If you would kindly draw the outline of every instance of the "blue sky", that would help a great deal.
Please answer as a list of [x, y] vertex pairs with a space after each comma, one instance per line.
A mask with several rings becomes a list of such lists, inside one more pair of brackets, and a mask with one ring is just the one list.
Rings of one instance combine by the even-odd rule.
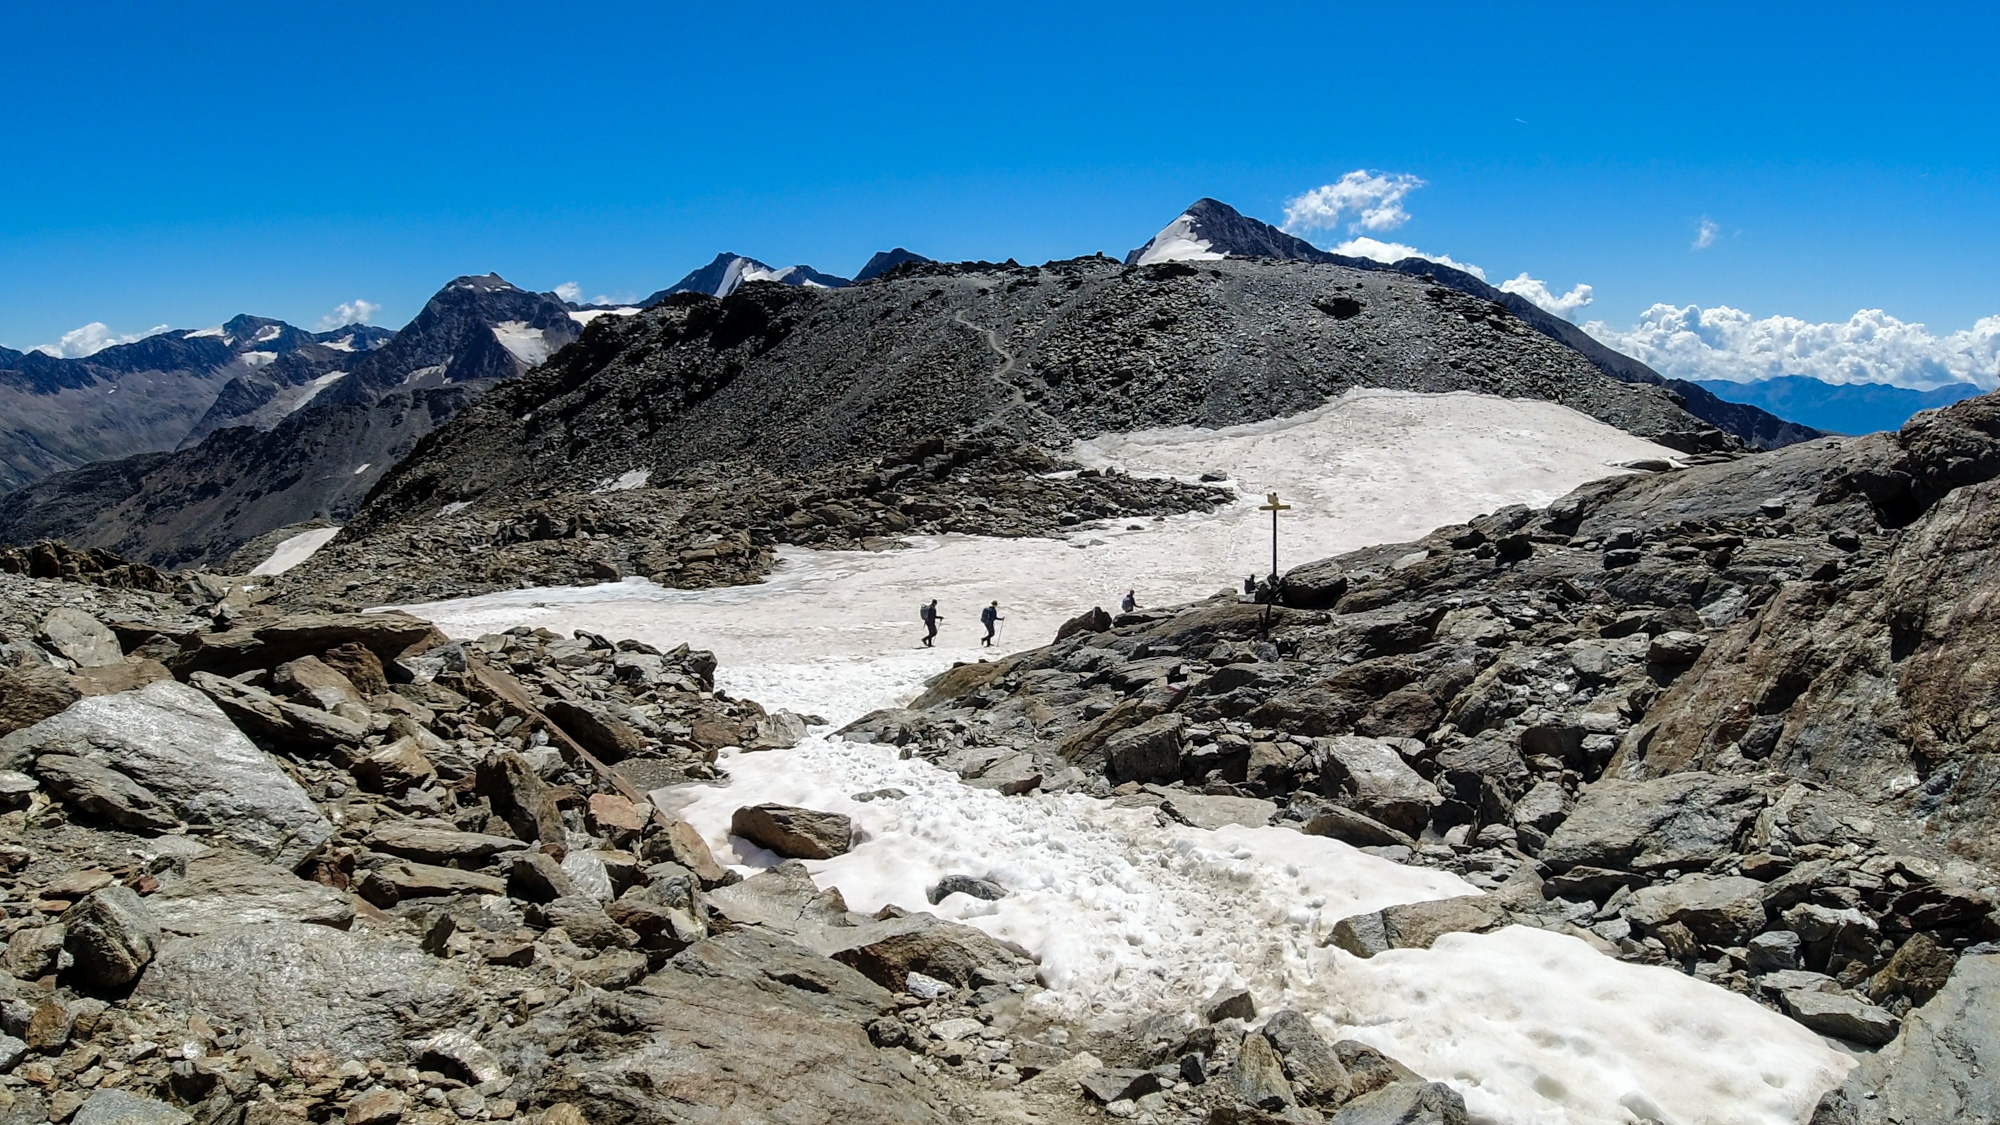
[[[1658, 303], [1838, 325], [1869, 308], [1944, 336], [2000, 314], [2000, 100], [1991, 77], [2000, 19], [1990, 5], [1751, 4], [1657, 6], [1444, 4], [1336, 5], [397, 5], [15, 5], [0, 93], [12, 111], [0, 203], [0, 343], [32, 347], [92, 321], [117, 334], [212, 324], [243, 310], [311, 326], [343, 302], [370, 301], [377, 324], [400, 325], [451, 275], [492, 270], [533, 289], [575, 281], [587, 295], [643, 296], [724, 250], [849, 274], [874, 250], [900, 244], [933, 257], [1044, 258], [1130, 250], [1203, 194], [1279, 222], [1290, 199], [1360, 168], [1424, 181], [1403, 200], [1408, 221], [1374, 236], [1481, 266], [1495, 283], [1525, 272], [1560, 294], [1584, 282], [1594, 301], [1573, 314], [1624, 334]], [[1758, 347], [1754, 324], [1735, 340], [1721, 322], [1692, 330], [1718, 349]], [[1329, 246], [1358, 232], [1337, 227], [1309, 234]], [[1661, 334], [1617, 339], [1669, 349]]]

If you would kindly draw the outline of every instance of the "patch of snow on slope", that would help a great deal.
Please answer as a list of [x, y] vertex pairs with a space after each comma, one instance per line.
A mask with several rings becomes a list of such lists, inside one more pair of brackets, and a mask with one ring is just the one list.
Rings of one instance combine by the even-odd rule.
[[322, 346], [335, 350], [350, 352], [354, 350], [353, 342], [354, 338], [353, 333], [332, 341], [321, 341]]
[[643, 311], [636, 307], [620, 307], [608, 309], [591, 309], [570, 311], [568, 315], [579, 324], [587, 325], [597, 318], [607, 315], [622, 316], [631, 316]]
[[336, 371], [318, 377], [305, 387], [301, 396], [286, 410], [287, 414], [294, 413], [306, 406], [325, 388], [345, 376], [345, 372]]
[[352, 475], [358, 476], [362, 474], [372, 467], [372, 462], [368, 463], [364, 463], [354, 469]]
[[215, 326], [207, 329], [189, 331], [185, 334], [184, 339], [207, 338], [223, 338], [227, 343], [228, 339], [224, 326]]
[[525, 321], [503, 321], [492, 326], [492, 330], [498, 342], [526, 367], [531, 367], [544, 363], [552, 349], [542, 330], [532, 327]]
[[278, 358], [277, 353], [268, 351], [250, 351], [241, 354], [240, 359], [247, 366], [253, 369], [261, 368], [273, 362]]
[[1184, 213], [1157, 234], [1148, 244], [1136, 263], [1142, 265], [1165, 261], [1188, 260], [1222, 260], [1226, 255], [1211, 250], [1211, 243], [1196, 236], [1193, 227], [1193, 216]]
[[650, 478], [651, 469], [638, 469], [625, 472], [615, 477], [608, 477], [598, 481], [596, 486], [592, 489], [592, 493], [605, 493], [631, 490], [645, 486]]
[[252, 339], [252, 343], [264, 343], [275, 339], [282, 335], [282, 327], [277, 325], [268, 325], [258, 330]]
[[280, 542], [267, 559], [251, 570], [251, 576], [281, 574], [304, 562], [339, 533], [340, 527], [331, 527], [306, 531], [290, 537]]

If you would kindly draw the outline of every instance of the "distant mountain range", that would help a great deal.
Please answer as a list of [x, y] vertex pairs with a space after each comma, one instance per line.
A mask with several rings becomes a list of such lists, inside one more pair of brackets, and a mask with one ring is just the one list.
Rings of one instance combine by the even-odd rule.
[[1747, 404], [1832, 433], [1859, 434], [1898, 429], [1919, 411], [1943, 407], [1984, 392], [1972, 384], [1955, 384], [1925, 392], [1880, 384], [1831, 384], [1810, 377], [1786, 376], [1744, 383], [1701, 379], [1699, 385], [1726, 401]]
[[1419, 256], [1388, 263], [1330, 253], [1210, 197], [1198, 200], [1144, 245], [1132, 250], [1125, 259], [1128, 265], [1230, 258], [1262, 258], [1331, 263], [1357, 269], [1388, 270], [1430, 278], [1440, 284], [1501, 306], [1525, 323], [1582, 354], [1607, 375], [1622, 381], [1660, 386], [1675, 394], [1694, 415], [1738, 437], [1753, 448], [1772, 449], [1824, 435], [1819, 430], [1792, 422], [1758, 408], [1724, 400], [1697, 383], [1662, 376], [1643, 363], [1608, 348], [1571, 323], [1516, 294], [1503, 292], [1471, 274]]

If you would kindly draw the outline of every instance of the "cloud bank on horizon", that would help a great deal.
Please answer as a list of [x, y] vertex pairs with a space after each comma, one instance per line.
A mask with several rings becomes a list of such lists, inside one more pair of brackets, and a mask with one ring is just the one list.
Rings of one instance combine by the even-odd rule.
[[[1843, 323], [1814, 323], [1781, 314], [1760, 318], [1737, 308], [1655, 303], [1632, 326], [1619, 328], [1598, 320], [1579, 322], [1577, 314], [1594, 302], [1593, 286], [1579, 282], [1563, 293], [1525, 272], [1497, 286], [1579, 326], [1601, 342], [1672, 378], [1748, 382], [1797, 374], [1833, 384], [1879, 383], [1923, 391], [1954, 383], [1969, 383], [1989, 391], [2000, 385], [2000, 315], [1982, 318], [1972, 328], [1938, 335], [1920, 323], [1903, 321], [1879, 309], [1861, 309]], [[1487, 279], [1482, 267], [1398, 242], [1381, 240], [1359, 232], [1387, 233], [1411, 221], [1405, 200], [1427, 182], [1413, 174], [1358, 170], [1285, 201], [1284, 231], [1300, 235], [1344, 229], [1351, 237], [1326, 248], [1335, 253], [1390, 263], [1414, 256]], [[1698, 223], [1690, 251], [1712, 248], [1723, 237], [1720, 224], [1705, 214]]]
[[61, 335], [57, 343], [37, 345], [30, 349], [57, 358], [84, 358], [113, 345], [134, 343], [142, 339], [170, 330], [170, 325], [158, 325], [144, 332], [125, 334], [114, 333], [105, 323], [94, 321]]

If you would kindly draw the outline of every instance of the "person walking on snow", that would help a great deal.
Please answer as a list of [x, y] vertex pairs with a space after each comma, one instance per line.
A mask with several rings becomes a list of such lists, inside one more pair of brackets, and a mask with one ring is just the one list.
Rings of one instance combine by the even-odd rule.
[[920, 607], [920, 618], [927, 631], [922, 641], [923, 647], [934, 647], [934, 640], [937, 635], [940, 618], [937, 611], [937, 599], [933, 599]]
[[982, 640], [982, 646], [990, 647], [994, 639], [997, 621], [1005, 620], [998, 615], [998, 603], [996, 599], [981, 611], [980, 620], [985, 629], [985, 634]]
[[1128, 589], [1122, 600], [1122, 612], [1130, 614], [1136, 610], [1138, 603], [1136, 602], [1135, 591]]

